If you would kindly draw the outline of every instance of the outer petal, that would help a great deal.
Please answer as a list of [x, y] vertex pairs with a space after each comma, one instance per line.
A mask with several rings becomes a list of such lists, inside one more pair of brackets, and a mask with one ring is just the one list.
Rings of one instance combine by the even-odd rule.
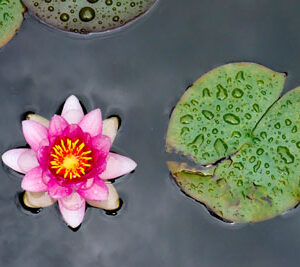
[[130, 158], [113, 153], [109, 153], [108, 157], [107, 158], [107, 165], [106, 169], [103, 173], [99, 174], [102, 179], [112, 179], [126, 174], [132, 171], [136, 168], [137, 164], [131, 159]]
[[52, 180], [49, 180], [48, 185], [48, 192], [51, 198], [56, 199], [60, 199], [64, 198], [68, 196], [72, 193], [72, 189], [71, 188], [59, 185], [56, 181]]
[[49, 144], [48, 139], [48, 131], [46, 127], [37, 122], [31, 120], [27, 120], [22, 122], [24, 136], [27, 142], [31, 147], [34, 151], [37, 151], [41, 145], [47, 145]]
[[[21, 148], [23, 149], [13, 149], [6, 152], [2, 155], [2, 161], [9, 167], [18, 172], [25, 173], [38, 165], [36, 158], [33, 151], [30, 149], [25, 149]], [[21, 157], [21, 161], [19, 160]]]
[[107, 187], [109, 191], [108, 199], [105, 201], [95, 201], [87, 200], [87, 203], [92, 206], [94, 207], [103, 209], [108, 210], [115, 210], [119, 208], [120, 204], [120, 202], [118, 194], [115, 188], [110, 182], [106, 182]]
[[77, 97], [73, 95], [71, 95], [66, 101], [63, 108], [62, 113], [61, 115], [71, 124], [77, 124], [84, 116], [83, 110]]
[[58, 200], [59, 206], [60, 211], [66, 223], [73, 228], [75, 228], [79, 226], [82, 222], [84, 217], [85, 211], [85, 202], [83, 198], [78, 194], [75, 192], [70, 195], [69, 196], [62, 199]]
[[98, 178], [94, 178], [94, 182], [93, 182], [92, 186], [91, 186], [87, 188], [82, 188], [77, 190], [78, 194], [79, 194], [85, 199], [96, 201], [104, 201], [108, 199], [108, 193], [109, 195], [108, 189], [104, 181], [97, 177]]
[[37, 114], [35, 114], [31, 113], [33, 114], [28, 114], [26, 118], [28, 120], [32, 120], [37, 122], [43, 125], [47, 128], [49, 127], [49, 120], [48, 120], [45, 118]]
[[100, 109], [96, 109], [94, 110], [93, 110], [84, 116], [82, 120], [79, 123], [79, 125], [83, 131], [88, 133], [92, 136], [96, 136], [102, 133], [102, 115]]
[[52, 199], [48, 194], [47, 192], [33, 192], [25, 191], [23, 199], [24, 203], [27, 207], [34, 208], [42, 208], [50, 206], [56, 202], [56, 200]]
[[32, 169], [38, 166], [39, 166], [38, 160], [37, 159], [36, 154], [32, 149], [28, 149], [30, 150], [23, 152], [18, 159], [18, 164], [22, 170], [26, 173]]
[[103, 121], [103, 125], [102, 134], [106, 136], [110, 137], [112, 144], [117, 134], [118, 129], [119, 125], [119, 121], [117, 117], [112, 117]]
[[46, 192], [48, 188], [46, 184], [43, 182], [42, 175], [43, 175], [42, 170], [40, 167], [36, 167], [28, 172], [23, 178], [21, 186], [24, 190], [32, 192]]
[[54, 115], [51, 120], [49, 126], [49, 133], [50, 137], [53, 136], [57, 136], [62, 134], [65, 128], [69, 125], [68, 123], [62, 116]]

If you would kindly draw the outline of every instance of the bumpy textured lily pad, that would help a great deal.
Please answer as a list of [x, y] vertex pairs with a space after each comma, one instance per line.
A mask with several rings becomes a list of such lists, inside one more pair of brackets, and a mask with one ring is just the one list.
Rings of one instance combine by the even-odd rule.
[[153, 5], [156, 0], [143, 0], [139, 1], [131, 0], [61, 0], [46, 0], [42, 1], [30, 0], [23, 0], [23, 2], [30, 11], [38, 17], [45, 23], [66, 31], [81, 33], [100, 32], [119, 27], [131, 21], [145, 12]]
[[[186, 100], [196, 99], [201, 115], [201, 105], [205, 99], [202, 93], [200, 84], [203, 77], [196, 84], [196, 89], [190, 88], [175, 109], [170, 123], [168, 135], [168, 146], [173, 145], [175, 140], [179, 143], [177, 150], [187, 155], [191, 154], [197, 163], [215, 162], [225, 156], [231, 156], [231, 158], [222, 161], [207, 172], [194, 169], [183, 163], [169, 162], [169, 168], [173, 176], [184, 192], [204, 204], [218, 215], [226, 220], [236, 222], [253, 222], [265, 220], [274, 217], [295, 206], [300, 202], [300, 136], [299, 132], [300, 112], [300, 87], [287, 94], [268, 109], [280, 93], [283, 87], [284, 75], [276, 73], [254, 64], [231, 64], [221, 67], [220, 70], [230, 69], [233, 77], [242, 71], [244, 76], [244, 83], [250, 85], [252, 90], [245, 94], [252, 94], [254, 98], [238, 101], [231, 100], [234, 111], [238, 106], [242, 112], [233, 114], [239, 116], [241, 123], [228, 126], [223, 123], [220, 129], [213, 120], [204, 125], [204, 118], [193, 125], [198, 129], [207, 128], [206, 134], [212, 133], [213, 129], [218, 129], [218, 134], [214, 135], [213, 140], [222, 140], [223, 147], [227, 146], [227, 150], [220, 154], [209, 144], [198, 148], [198, 154], [187, 145], [183, 146], [189, 142], [183, 139], [180, 144], [180, 139], [172, 139], [178, 127], [172, 125], [180, 115], [184, 111], [184, 107], [189, 110]], [[218, 93], [217, 82], [220, 73], [217, 69], [205, 75], [213, 83], [214, 76], [207, 76], [212, 73], [216, 74], [215, 78], [217, 85], [211, 89], [211, 96]], [[215, 113], [225, 120], [225, 115], [230, 111], [224, 107], [223, 112]], [[222, 85], [228, 91], [227, 95], [233, 94], [234, 90]], [[247, 113], [252, 117], [248, 120], [241, 120]], [[220, 105], [218, 101], [206, 103], [209, 108], [209, 104]], [[238, 137], [239, 141], [233, 141], [237, 136], [232, 132], [239, 132]], [[210, 155], [208, 159], [202, 156], [207, 151]], [[246, 77], [262, 77], [255, 81]], [[255, 104], [259, 105], [259, 109], [253, 109]], [[256, 110], [261, 111], [259, 118]], [[268, 96], [267, 100], [260, 95]]]
[[285, 78], [285, 74], [275, 72], [262, 66], [251, 63], [235, 63], [222, 66], [215, 69], [204, 75], [189, 88], [177, 104], [172, 114], [167, 135], [167, 147], [168, 151], [174, 150], [188, 156], [203, 164], [213, 163], [223, 157], [233, 154], [244, 143], [250, 138], [252, 130], [272, 103], [279, 97], [282, 90]]
[[23, 20], [23, 14], [25, 10], [25, 9], [20, 0], [0, 0], [0, 47], [4, 46], [15, 34], [21, 25], [21, 24]]

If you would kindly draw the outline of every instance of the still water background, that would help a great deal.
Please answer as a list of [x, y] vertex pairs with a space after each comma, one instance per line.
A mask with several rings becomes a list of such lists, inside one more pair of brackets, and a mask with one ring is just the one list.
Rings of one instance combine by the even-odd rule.
[[300, 259], [300, 208], [287, 214], [265, 222], [240, 226], [229, 226], [212, 217], [203, 206], [184, 195], [170, 178], [165, 163], [167, 156], [164, 151], [165, 136], [170, 112], [186, 88], [201, 75], [216, 66], [235, 61], [253, 61], [288, 74], [285, 92], [300, 85], [300, 46], [299, 17], [300, 2], [291, 0], [285, 1], [276, 0], [212, 1], [189, 0], [185, 1], [161, 0], [158, 6], [138, 23], [115, 34], [86, 40], [70, 37], [64, 33], [49, 28], [27, 15], [19, 33], [7, 46], [0, 50], [0, 152], [25, 144], [20, 122], [25, 111], [33, 111], [49, 118], [70, 94], [76, 94], [88, 110], [101, 106], [104, 116], [117, 115], [122, 119], [122, 124], [113, 149], [137, 160], [138, 167], [134, 173], [118, 180], [115, 184], [125, 204], [116, 216], [108, 216], [103, 211], [90, 208], [80, 229], [75, 234], [63, 222], [55, 205], [34, 216], [23, 211], [17, 204], [16, 194], [20, 189], [21, 176], [11, 172], [6, 168], [0, 168], [0, 266], [127, 266], [210, 266], [298, 266]]

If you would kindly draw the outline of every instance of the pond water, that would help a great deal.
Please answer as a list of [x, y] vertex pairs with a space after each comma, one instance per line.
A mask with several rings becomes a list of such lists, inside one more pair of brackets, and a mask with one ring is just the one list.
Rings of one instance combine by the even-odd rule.
[[124, 203], [116, 216], [110, 216], [101, 210], [88, 208], [82, 227], [75, 233], [65, 225], [55, 205], [45, 209], [35, 215], [26, 212], [19, 206], [18, 195], [22, 176], [12, 172], [5, 167], [1, 168], [0, 205], [0, 261], [3, 266], [182, 266], [294, 266], [299, 265], [300, 208], [271, 220], [256, 224], [238, 225], [227, 224], [214, 217], [200, 204], [185, 196], [170, 177], [165, 161], [171, 158], [165, 153], [165, 138], [170, 112], [186, 88], [204, 73], [219, 65], [236, 61], [250, 61], [262, 64], [276, 71], [288, 73], [284, 93], [300, 84], [299, 46], [300, 42], [298, 9], [300, 4], [290, 0], [284, 2], [277, 0], [256, 1], [252, 0], [240, 1], [217, 1], [180, 1], [164, 0], [151, 12], [137, 23], [112, 35], [88, 39], [74, 38], [62, 32], [51, 29], [27, 15], [20, 31], [10, 43], [0, 50], [0, 128], [0, 152], [25, 144], [20, 123], [26, 112], [32, 111], [49, 118], [71, 93], [77, 95], [88, 111], [100, 106], [104, 117], [118, 115], [123, 121], [112, 150], [136, 159], [138, 166], [135, 172], [116, 181], [115, 185]]

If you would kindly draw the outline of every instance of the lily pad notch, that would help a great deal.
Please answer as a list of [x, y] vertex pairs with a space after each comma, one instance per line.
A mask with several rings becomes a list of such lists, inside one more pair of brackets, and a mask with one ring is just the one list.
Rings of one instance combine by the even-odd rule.
[[[296, 88], [279, 99], [283, 89], [286, 73], [279, 73], [260, 65], [253, 63], [230, 63], [216, 68], [204, 75], [188, 89], [177, 104], [171, 116], [167, 134], [167, 153], [178, 153], [193, 161], [198, 167], [194, 168], [183, 162], [168, 162], [169, 170], [183, 192], [202, 203], [209, 209], [226, 221], [243, 223], [261, 221], [272, 218], [296, 206], [300, 200], [300, 136], [298, 131], [300, 119], [300, 87]], [[210, 166], [213, 164], [209, 171], [201, 171], [202, 167]]]

